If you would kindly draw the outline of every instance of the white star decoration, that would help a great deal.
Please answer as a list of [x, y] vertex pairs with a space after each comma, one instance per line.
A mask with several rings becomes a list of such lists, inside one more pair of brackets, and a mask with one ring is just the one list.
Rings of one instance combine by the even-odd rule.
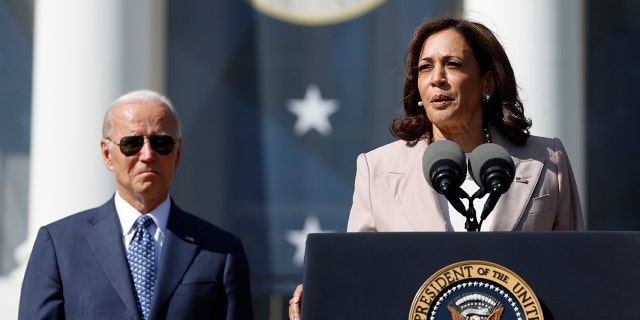
[[310, 84], [307, 88], [304, 98], [302, 100], [294, 99], [290, 99], [288, 103], [288, 110], [298, 117], [293, 129], [294, 133], [298, 135], [304, 135], [312, 129], [314, 129], [325, 137], [330, 135], [332, 131], [332, 127], [328, 117], [336, 112], [340, 108], [336, 100], [323, 100], [318, 86], [314, 84]]
[[318, 218], [314, 216], [307, 216], [304, 224], [303, 229], [298, 231], [290, 230], [286, 232], [286, 237], [287, 241], [294, 245], [296, 249], [293, 259], [293, 263], [298, 266], [302, 266], [304, 262], [305, 251], [306, 241], [307, 235], [311, 233], [322, 233], [333, 232], [333, 230], [322, 230], [319, 222]]

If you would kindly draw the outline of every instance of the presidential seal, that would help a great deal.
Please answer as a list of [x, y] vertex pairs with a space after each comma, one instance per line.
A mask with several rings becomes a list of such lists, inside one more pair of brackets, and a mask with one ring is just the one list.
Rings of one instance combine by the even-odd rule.
[[414, 299], [409, 314], [409, 320], [531, 320], [544, 320], [542, 309], [536, 296], [529, 286], [516, 274], [510, 270], [497, 264], [485, 261], [471, 260], [456, 263], [445, 267], [435, 273], [421, 286]]
[[285, 0], [247, 0], [251, 5], [259, 11], [269, 16], [287, 22], [302, 25], [322, 25], [333, 24], [356, 18], [372, 10], [382, 4], [386, 0]]

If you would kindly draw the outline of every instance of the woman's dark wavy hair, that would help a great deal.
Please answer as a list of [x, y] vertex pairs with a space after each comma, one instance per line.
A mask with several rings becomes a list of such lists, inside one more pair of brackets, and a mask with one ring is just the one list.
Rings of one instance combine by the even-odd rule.
[[426, 136], [432, 137], [432, 125], [426, 114], [424, 107], [420, 107], [417, 103], [421, 100], [418, 88], [418, 62], [424, 41], [433, 34], [448, 29], [454, 29], [463, 36], [470, 47], [474, 56], [479, 64], [482, 74], [493, 70], [495, 85], [495, 90], [489, 101], [484, 103], [483, 110], [484, 123], [495, 127], [511, 142], [518, 145], [524, 145], [530, 135], [531, 120], [524, 115], [524, 109], [518, 93], [518, 89], [513, 70], [504, 49], [491, 30], [479, 23], [461, 19], [446, 18], [424, 22], [416, 28], [409, 47], [405, 55], [405, 76], [403, 105], [405, 110], [402, 118], [394, 119], [390, 127], [391, 134], [395, 137], [410, 142], [414, 142]]

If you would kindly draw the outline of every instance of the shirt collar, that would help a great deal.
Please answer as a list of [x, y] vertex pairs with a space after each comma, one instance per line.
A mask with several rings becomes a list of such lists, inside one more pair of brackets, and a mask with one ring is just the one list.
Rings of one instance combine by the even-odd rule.
[[[123, 235], [125, 235], [132, 232], [136, 219], [142, 214], [138, 211], [121, 197], [117, 191], [116, 192], [114, 199], [116, 210], [122, 227]], [[166, 228], [171, 206], [171, 201], [169, 196], [155, 208], [146, 215], [151, 216], [156, 226], [163, 236], [166, 232]], [[150, 229], [151, 234], [155, 233], [151, 230]]]

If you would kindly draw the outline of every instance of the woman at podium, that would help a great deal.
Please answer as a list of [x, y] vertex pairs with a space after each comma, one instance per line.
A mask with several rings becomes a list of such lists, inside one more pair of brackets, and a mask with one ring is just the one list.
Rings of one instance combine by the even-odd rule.
[[[390, 130], [396, 141], [358, 156], [353, 201], [347, 228], [348, 232], [421, 231], [465, 231], [469, 229], [469, 211], [458, 210], [460, 204], [435, 189], [423, 171], [423, 155], [440, 140], [454, 141], [468, 157], [481, 145], [494, 144], [504, 149], [513, 162], [513, 175], [509, 187], [491, 200], [491, 192], [478, 192], [482, 188], [471, 174], [463, 176], [459, 187], [468, 198], [468, 207], [483, 208], [488, 201], [494, 201], [490, 212], [484, 212], [485, 219], [478, 218], [483, 231], [581, 230], [585, 229], [578, 191], [568, 156], [560, 139], [530, 135], [531, 120], [526, 117], [513, 70], [504, 49], [491, 30], [479, 23], [461, 19], [444, 18], [425, 22], [418, 26], [414, 33], [405, 57], [405, 77], [402, 116], [392, 121]], [[290, 302], [289, 319], [299, 319], [302, 287], [298, 286]]]

